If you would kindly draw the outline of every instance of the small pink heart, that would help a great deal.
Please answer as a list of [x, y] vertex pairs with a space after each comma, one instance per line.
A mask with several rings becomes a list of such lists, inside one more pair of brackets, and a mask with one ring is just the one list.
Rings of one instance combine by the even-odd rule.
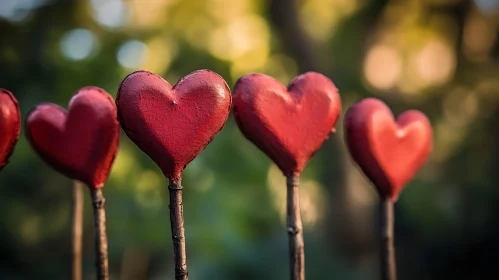
[[21, 122], [20, 112], [18, 103], [12, 93], [4, 89], [0, 89], [0, 170], [8, 163], [8, 159], [12, 153], [19, 136], [20, 132]]
[[26, 124], [27, 128], [27, 137], [34, 149], [49, 165], [70, 178], [82, 181], [92, 188], [98, 188], [102, 187], [110, 172], [111, 167], [118, 149], [119, 135], [119, 124], [117, 120], [117, 111], [113, 98], [102, 89], [95, 87], [83, 87], [70, 100], [68, 112], [56, 104], [46, 103], [36, 106], [28, 115]]
[[259, 74], [246, 75], [238, 80], [233, 91], [233, 110], [235, 119], [242, 133], [273, 160], [286, 176], [301, 172], [309, 160], [333, 131], [341, 109], [341, 103], [339, 93], [333, 82], [322, 74], [310, 72], [294, 77], [288, 88], [270, 76]]
[[189, 162], [193, 160], [212, 140], [225, 124], [229, 114], [231, 101], [230, 91], [224, 79], [214, 72], [207, 70], [198, 70], [184, 77], [173, 87], [158, 75], [145, 71], [138, 71], [129, 75], [124, 79], [119, 88], [116, 101], [121, 125], [129, 138], [158, 165], [166, 176], [171, 179], [179, 179], [181, 173]]
[[390, 198], [394, 202], [398, 199], [399, 193], [407, 182], [416, 174], [427, 158], [432, 148], [432, 135], [431, 124], [424, 114], [415, 110], [406, 111], [395, 119], [391, 111], [382, 101], [372, 98], [366, 98], [353, 105], [347, 112], [345, 118], [345, 135], [348, 148], [352, 158], [366, 175], [373, 183], [382, 197]]

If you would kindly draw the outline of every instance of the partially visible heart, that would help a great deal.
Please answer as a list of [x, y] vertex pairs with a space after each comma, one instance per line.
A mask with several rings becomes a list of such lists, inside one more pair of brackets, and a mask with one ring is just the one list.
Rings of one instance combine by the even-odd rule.
[[366, 98], [353, 105], [347, 112], [345, 118], [345, 135], [348, 148], [352, 158], [376, 187], [380, 196], [396, 201], [402, 188], [416, 173], [424, 163], [432, 148], [432, 131], [430, 122], [423, 113], [415, 110], [406, 111], [397, 117], [396, 122], [391, 111], [382, 101], [372, 98]]
[[19, 136], [21, 124], [20, 112], [18, 103], [12, 93], [4, 89], [0, 89], [0, 170], [8, 163], [8, 159], [12, 153]]
[[306, 164], [323, 143], [334, 130], [334, 126], [341, 110], [341, 103], [339, 94], [337, 89], [331, 80], [321, 74], [313, 72], [309, 72], [294, 78], [287, 89], [280, 82], [269, 76], [261, 74], [252, 74], [244, 76], [237, 81], [233, 91], [233, 110], [235, 119], [240, 129], [245, 136], [271, 158], [287, 177], [293, 173], [301, 173]]
[[116, 107], [112, 97], [102, 89], [95, 87], [84, 87], [73, 96], [69, 104], [68, 112], [57, 105], [49, 103], [39, 104], [29, 114], [26, 122], [28, 139], [35, 150], [46, 162], [58, 171], [73, 179], [80, 180], [92, 188], [98, 188], [102, 187], [110, 172], [111, 167], [118, 149], [119, 135], [119, 126]]
[[212, 140], [225, 124], [229, 114], [231, 101], [230, 91], [224, 79], [214, 72], [207, 70], [198, 70], [184, 77], [173, 87], [158, 75], [145, 71], [138, 71], [129, 75], [124, 79], [119, 88], [116, 101], [120, 122], [125, 132], [135, 144], [151, 158], [160, 168], [166, 177], [173, 179], [179, 179], [182, 172], [188, 163], [194, 159]]

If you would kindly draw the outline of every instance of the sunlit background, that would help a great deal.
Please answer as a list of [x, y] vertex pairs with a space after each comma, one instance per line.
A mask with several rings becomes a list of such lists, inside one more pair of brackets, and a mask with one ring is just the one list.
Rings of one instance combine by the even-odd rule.
[[[133, 70], [144, 69], [157, 73], [173, 84], [191, 71], [208, 68], [222, 75], [231, 87], [240, 76], [253, 72], [269, 74], [286, 84], [297, 74], [312, 70], [328, 75], [340, 89], [344, 111], [355, 101], [368, 96], [382, 98], [397, 114], [409, 108], [423, 110], [431, 120], [434, 131], [434, 151], [425, 166], [403, 192], [394, 211], [399, 279], [484, 279], [485, 274], [499, 275], [499, 92], [499, 0], [270, 0], [102, 0], [82, 1], [32, 0], [0, 0], [0, 87], [10, 89], [19, 100], [23, 118], [30, 108], [41, 102], [52, 102], [65, 106], [74, 92], [87, 84], [102, 87], [114, 96], [122, 79]], [[277, 167], [242, 136], [230, 115], [228, 123], [215, 139], [184, 171], [184, 208], [189, 276], [191, 280], [218, 279], [288, 279], [287, 237], [285, 227], [285, 179]], [[336, 133], [313, 158], [304, 172], [300, 189], [305, 236], [307, 279], [378, 279], [378, 247], [376, 225], [377, 195], [369, 183], [351, 162], [345, 148], [340, 119]], [[21, 137], [9, 164], [0, 175], [0, 279], [69, 279], [71, 267], [70, 209], [72, 182], [45, 165]], [[104, 191], [107, 211], [111, 279], [174, 279], [168, 204], [167, 182], [157, 166], [122, 133], [119, 153]], [[83, 262], [84, 279], [94, 279], [92, 215], [87, 194], [84, 212]]]

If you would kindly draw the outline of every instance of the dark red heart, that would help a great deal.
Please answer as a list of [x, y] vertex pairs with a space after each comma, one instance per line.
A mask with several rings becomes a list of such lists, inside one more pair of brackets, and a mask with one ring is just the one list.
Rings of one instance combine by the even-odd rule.
[[173, 87], [158, 75], [145, 71], [138, 71], [128, 75], [120, 85], [116, 100], [120, 122], [125, 132], [139, 148], [145, 152], [161, 169], [167, 178], [174, 179], [179, 179], [181, 173], [189, 162], [195, 158], [223, 127], [229, 115], [231, 100], [230, 91], [224, 79], [214, 72], [207, 70], [198, 70], [184, 77]]
[[119, 135], [119, 126], [116, 107], [112, 97], [102, 89], [95, 87], [84, 87], [73, 96], [69, 104], [68, 112], [57, 105], [49, 103], [41, 104], [34, 108], [29, 114], [26, 121], [28, 139], [35, 150], [47, 163], [60, 172], [73, 179], [79, 180], [94, 188], [102, 187], [109, 174], [113, 162], [118, 149]]
[[382, 101], [372, 98], [366, 98], [353, 105], [347, 112], [345, 118], [345, 135], [348, 148], [353, 159], [375, 186], [381, 196], [396, 201], [402, 188], [416, 173], [426, 160], [432, 148], [432, 135], [431, 124], [424, 114], [415, 110], [407, 111], [397, 117], [396, 122], [391, 111]]
[[20, 130], [21, 125], [19, 105], [12, 93], [4, 89], [0, 89], [0, 170], [8, 163], [8, 159], [12, 153], [19, 136]]
[[240, 129], [245, 136], [270, 157], [287, 176], [294, 172], [300, 173], [308, 161], [328, 137], [332, 133], [341, 109], [340, 97], [337, 89], [331, 80], [319, 73], [309, 72], [293, 79], [288, 89], [272, 77], [261, 74], [250, 74], [239, 79], [234, 87], [233, 96], [233, 110], [235, 119]]

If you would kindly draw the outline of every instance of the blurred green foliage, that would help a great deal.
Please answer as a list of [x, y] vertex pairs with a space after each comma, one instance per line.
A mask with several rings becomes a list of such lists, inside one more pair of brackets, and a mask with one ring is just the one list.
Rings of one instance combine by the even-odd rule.
[[[270, 74], [286, 84], [297, 74], [311, 69], [330, 76], [340, 90], [344, 109], [362, 97], [375, 96], [383, 99], [397, 113], [410, 108], [420, 109], [430, 117], [434, 130], [434, 151], [429, 161], [403, 193], [396, 207], [396, 241], [399, 275], [400, 279], [484, 279], [485, 274], [499, 275], [496, 264], [499, 254], [499, 227], [496, 214], [499, 210], [499, 142], [498, 25], [499, 1], [491, 0], [303, 0], [292, 2], [281, 0], [129, 0], [81, 1], [31, 0], [0, 0], [0, 86], [11, 90], [19, 100], [23, 116], [39, 102], [52, 102], [65, 106], [74, 92], [86, 85], [102, 87], [114, 96], [121, 80], [129, 73], [140, 68], [156, 72], [173, 84], [181, 77], [197, 69], [208, 68], [222, 75], [231, 87], [240, 76], [253, 72]], [[283, 219], [285, 179], [269, 159], [240, 134], [231, 116], [227, 124], [211, 144], [188, 166], [183, 175], [185, 221], [189, 279], [286, 279], [288, 274], [287, 241]], [[305, 236], [307, 279], [377, 279], [378, 248], [376, 226], [377, 194], [349, 159], [344, 147], [341, 120], [336, 133], [312, 159], [303, 175], [301, 191]], [[0, 175], [0, 279], [69, 279], [71, 259], [71, 181], [46, 166], [21, 137], [9, 164]], [[153, 162], [122, 133], [120, 150], [106, 187], [110, 265], [111, 279], [174, 279], [168, 206], [167, 182]], [[94, 263], [91, 208], [87, 195], [85, 200], [83, 254], [84, 279], [94, 279]]]

